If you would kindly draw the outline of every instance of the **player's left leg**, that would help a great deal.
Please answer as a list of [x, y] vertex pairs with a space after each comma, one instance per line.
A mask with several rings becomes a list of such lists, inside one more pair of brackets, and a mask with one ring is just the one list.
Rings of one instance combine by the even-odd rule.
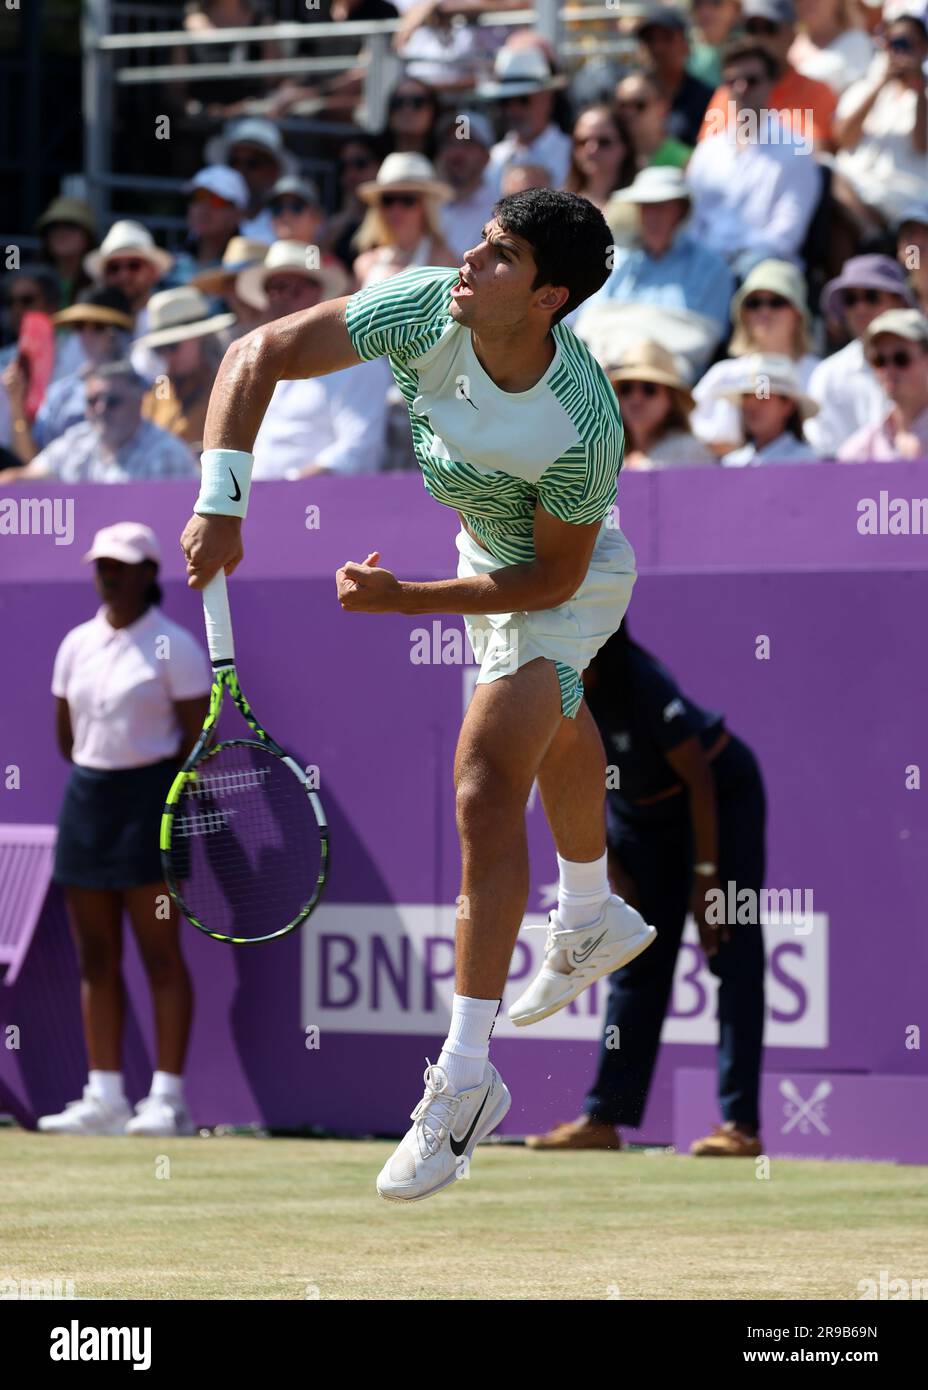
[[413, 1113], [414, 1124], [377, 1178], [379, 1195], [394, 1200], [416, 1200], [430, 1195], [467, 1173], [472, 1150], [505, 1116], [512, 1098], [488, 1057], [489, 1039], [504, 988], [515, 941], [525, 910], [530, 882], [524, 811], [532, 782], [562, 718], [560, 688], [553, 662], [539, 658], [492, 682], [477, 685], [462, 726], [455, 761], [456, 811], [462, 858], [462, 881], [456, 936], [456, 982], [451, 1027], [437, 1064], [426, 1069], [426, 1093]]
[[605, 756], [601, 736], [585, 702], [581, 702], [574, 718], [562, 718], [540, 764], [537, 775], [542, 801], [558, 853], [559, 882], [558, 907], [550, 917], [544, 965], [525, 991], [509, 1008], [509, 1016], [518, 1027], [538, 1022], [567, 1005], [596, 980], [633, 960], [655, 940], [655, 930], [618, 895], [611, 893], [608, 877], [605, 828]]

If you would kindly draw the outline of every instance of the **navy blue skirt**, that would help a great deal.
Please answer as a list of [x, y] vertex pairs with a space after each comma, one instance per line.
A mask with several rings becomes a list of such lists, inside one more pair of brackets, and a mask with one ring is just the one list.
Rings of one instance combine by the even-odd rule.
[[137, 768], [102, 771], [73, 765], [59, 817], [53, 881], [61, 885], [103, 890], [123, 890], [163, 880], [159, 844], [160, 822], [166, 795], [181, 764], [174, 758]]

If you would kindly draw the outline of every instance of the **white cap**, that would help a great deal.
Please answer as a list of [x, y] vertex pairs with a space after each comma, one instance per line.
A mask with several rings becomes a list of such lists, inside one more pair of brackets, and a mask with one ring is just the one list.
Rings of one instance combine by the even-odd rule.
[[228, 202], [241, 209], [247, 208], [249, 200], [249, 189], [243, 177], [236, 169], [220, 164], [213, 164], [201, 169], [187, 186], [186, 190], [189, 194], [200, 188], [206, 189]]
[[137, 564], [148, 560], [160, 566], [161, 560], [160, 548], [156, 535], [150, 527], [138, 522], [120, 522], [101, 529], [95, 534], [91, 548], [83, 557], [84, 563], [104, 558], [112, 559], [129, 564]]

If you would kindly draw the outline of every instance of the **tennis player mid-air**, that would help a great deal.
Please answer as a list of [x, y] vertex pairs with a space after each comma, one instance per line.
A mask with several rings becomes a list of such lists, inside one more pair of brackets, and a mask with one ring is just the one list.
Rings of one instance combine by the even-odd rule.
[[380, 1196], [398, 1201], [425, 1198], [460, 1177], [474, 1148], [504, 1118], [512, 1098], [488, 1056], [489, 1042], [530, 890], [525, 808], [535, 778], [559, 856], [559, 902], [550, 919], [543, 968], [508, 1012], [518, 1026], [534, 1023], [564, 1007], [594, 981], [630, 961], [654, 940], [654, 929], [609, 888], [605, 835], [605, 755], [600, 735], [583, 698], [581, 672], [623, 619], [635, 579], [633, 551], [618, 529], [605, 523], [614, 505], [624, 437], [616, 397], [602, 369], [562, 320], [607, 279], [611, 233], [598, 208], [577, 195], [540, 188], [498, 201], [480, 243], [464, 254], [462, 270], [421, 266], [262, 327], [231, 344], [218, 375], [209, 404], [200, 496], [182, 538], [190, 586], [203, 587], [221, 566], [230, 574], [243, 556], [241, 525], [248, 501], [252, 444], [277, 382], [323, 375], [384, 354], [408, 404], [416, 453], [429, 495], [460, 513], [457, 578], [429, 582], [405, 581], [379, 565], [379, 552], [336, 571], [337, 595], [344, 611], [462, 615], [479, 665], [476, 688], [463, 722], [455, 757], [456, 811], [462, 858], [461, 902], [468, 909], [456, 928], [456, 986], [450, 1030], [436, 1065], [429, 1065], [411, 1127], [377, 1178]]

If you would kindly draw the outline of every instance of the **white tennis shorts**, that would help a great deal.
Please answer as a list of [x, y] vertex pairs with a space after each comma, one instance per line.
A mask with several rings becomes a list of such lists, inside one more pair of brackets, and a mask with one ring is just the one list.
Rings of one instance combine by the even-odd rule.
[[[570, 600], [550, 610], [464, 616], [467, 635], [479, 667], [477, 683], [488, 683], [513, 672], [539, 656], [555, 662], [561, 689], [561, 712], [570, 719], [576, 716], [583, 694], [581, 674], [607, 639], [617, 630], [628, 607], [636, 577], [634, 549], [618, 528], [604, 523], [597, 539], [586, 578]], [[472, 577], [504, 567], [504, 563], [483, 549], [462, 526], [455, 540], [459, 555], [457, 577]]]

